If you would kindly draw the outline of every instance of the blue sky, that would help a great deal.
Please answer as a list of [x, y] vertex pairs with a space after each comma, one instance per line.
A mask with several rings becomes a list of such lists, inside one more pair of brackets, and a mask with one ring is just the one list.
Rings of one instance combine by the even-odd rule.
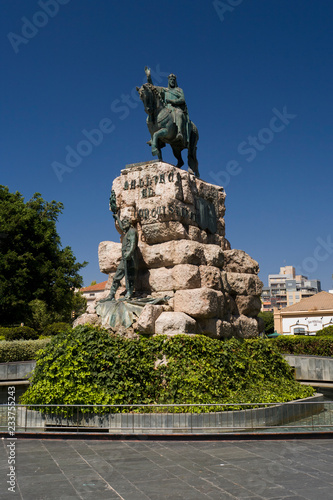
[[[266, 283], [268, 274], [277, 272], [282, 265], [294, 265], [300, 273], [320, 279], [324, 289], [333, 288], [332, 169], [332, 101], [333, 3], [328, 0], [231, 0], [217, 2], [202, 0], [171, 0], [167, 2], [95, 0], [2, 0], [0, 27], [2, 40], [1, 119], [1, 170], [0, 183], [20, 192], [28, 199], [37, 191], [47, 200], [63, 201], [65, 208], [57, 226], [63, 246], [70, 245], [79, 261], [88, 260], [89, 264], [83, 271], [85, 285], [105, 279], [99, 271], [97, 251], [99, 242], [105, 240], [120, 241], [107, 205], [112, 182], [126, 164], [153, 159], [146, 142], [149, 137], [142, 103], [137, 101], [135, 87], [144, 83], [144, 65], [150, 66], [160, 80], [154, 82], [167, 86], [166, 74], [177, 73], [179, 86], [183, 88], [191, 118], [199, 129], [198, 157], [201, 176], [206, 181], [224, 186], [227, 194], [226, 234], [233, 248], [243, 249], [260, 263], [260, 278]], [[71, 157], [70, 171], [65, 156], [74, 150], [90, 131], [102, 123], [108, 125], [84, 156]], [[69, 170], [57, 176], [52, 166], [57, 161]], [[166, 147], [163, 153], [165, 161], [175, 163], [171, 153]]]

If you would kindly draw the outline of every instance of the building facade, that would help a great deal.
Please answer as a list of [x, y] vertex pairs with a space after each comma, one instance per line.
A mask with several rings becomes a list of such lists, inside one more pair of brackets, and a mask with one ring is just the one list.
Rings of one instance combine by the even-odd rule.
[[261, 295], [262, 303], [261, 311], [273, 311], [274, 308], [282, 309], [295, 304], [306, 298], [310, 297], [320, 292], [321, 292], [321, 284], [319, 280], [309, 280], [306, 276], [300, 275], [296, 275], [294, 266], [286, 266], [280, 268], [280, 274], [270, 274], [268, 277], [268, 287], [264, 287]]
[[328, 326], [333, 325], [333, 294], [323, 291], [316, 295], [306, 298], [295, 304], [282, 309], [274, 308], [274, 327], [277, 333], [287, 335], [315, 335], [317, 331]]
[[108, 281], [104, 281], [97, 284], [79, 289], [82, 294], [87, 300], [87, 305], [86, 312], [91, 313], [95, 313], [95, 306], [97, 301], [103, 298], [107, 295], [108, 290], [106, 288]]

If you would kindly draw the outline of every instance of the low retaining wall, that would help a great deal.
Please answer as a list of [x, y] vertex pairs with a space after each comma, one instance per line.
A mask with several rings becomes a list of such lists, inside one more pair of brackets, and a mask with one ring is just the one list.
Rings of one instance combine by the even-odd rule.
[[293, 355], [289, 354], [285, 354], [284, 357], [291, 367], [295, 368], [295, 376], [297, 380], [314, 381], [333, 382], [333, 358], [316, 356]]
[[0, 381], [14, 380], [16, 381], [21, 380], [25, 380], [29, 378], [36, 365], [36, 361], [31, 361], [12, 362], [6, 363], [0, 363]]
[[74, 429], [79, 431], [98, 429], [113, 433], [138, 433], [149, 434], [172, 433], [219, 433], [243, 430], [252, 430], [274, 426], [282, 426], [300, 419], [320, 413], [324, 408], [323, 398], [320, 393], [313, 397], [267, 407], [244, 410], [202, 413], [120, 413], [104, 415], [86, 415], [79, 413], [70, 418], [53, 415], [46, 415], [36, 411], [23, 408], [17, 408], [17, 427], [28, 430], [42, 431], [58, 429]]

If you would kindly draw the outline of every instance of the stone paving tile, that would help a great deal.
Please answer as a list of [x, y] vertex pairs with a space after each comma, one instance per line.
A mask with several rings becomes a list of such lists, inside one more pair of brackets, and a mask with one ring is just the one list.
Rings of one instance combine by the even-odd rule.
[[17, 494], [7, 492], [6, 477], [8, 470], [5, 443], [0, 444], [0, 500], [15, 499], [30, 500], [70, 500], [74, 499], [91, 500], [115, 499], [134, 500], [190, 500], [194, 499], [227, 500], [310, 500], [333, 499], [333, 469], [332, 464], [333, 444], [331, 440], [276, 441], [200, 442], [172, 441], [162, 442], [146, 441], [130, 442], [57, 440], [17, 440]]
[[138, 488], [145, 494], [150, 498], [155, 499], [159, 498], [163, 498], [163, 495], [167, 495], [177, 491], [177, 495], [180, 495], [184, 498], [198, 498], [202, 496], [201, 492], [195, 488], [188, 485], [181, 481], [176, 478], [167, 480], [151, 480], [143, 482], [139, 484], [136, 483]]
[[67, 497], [78, 498], [77, 493], [73, 487], [67, 482], [59, 481], [49, 481], [45, 478], [45, 483], [38, 482], [32, 481], [34, 482], [25, 483], [18, 480], [23, 500], [57, 500], [62, 499], [66, 496]]
[[305, 489], [301, 488], [297, 488], [297, 493], [302, 497], [300, 498], [304, 498], [307, 500], [332, 500], [333, 498], [333, 493], [332, 488], [328, 487], [322, 488], [309, 488], [309, 487]]
[[315, 478], [321, 480], [322, 484], [328, 483], [333, 485], [333, 467], [332, 470], [331, 474], [327, 472], [313, 470], [308, 474], [313, 478]]
[[[305, 500], [305, 497], [304, 496], [294, 495], [292, 496], [284, 497], [283, 500]], [[280, 499], [282, 498], [278, 497], [273, 500], [282, 500]], [[320, 499], [319, 498], [318, 496], [318, 499], [319, 500], [322, 500]]]
[[111, 489], [110, 488], [109, 484], [99, 476], [95, 474], [88, 474], [90, 475], [76, 476], [68, 476], [68, 480], [78, 493], [82, 493], [93, 492], [98, 496], [99, 492], [104, 492]]
[[108, 490], [104, 492], [99, 491], [97, 496], [95, 493], [91, 492], [84, 493], [80, 493], [80, 497], [84, 500], [120, 500], [121, 497], [116, 493], [111, 490]]
[[[215, 492], [213, 492], [208, 495], [207, 494], [207, 499], [214, 500], [236, 500], [236, 497], [235, 497], [229, 493], [220, 490], [220, 492], [219, 493]], [[261, 497], [245, 497], [240, 500], [246, 500], [256, 498], [254, 499], [258, 499]]]
[[30, 477], [51, 476], [57, 479], [62, 477], [63, 475], [62, 471], [58, 467], [55, 463], [49, 464], [51, 465], [46, 465], [42, 463], [39, 464], [35, 463], [31, 464], [27, 463], [28, 464], [21, 465], [19, 464], [17, 465], [18, 475], [19, 478]]

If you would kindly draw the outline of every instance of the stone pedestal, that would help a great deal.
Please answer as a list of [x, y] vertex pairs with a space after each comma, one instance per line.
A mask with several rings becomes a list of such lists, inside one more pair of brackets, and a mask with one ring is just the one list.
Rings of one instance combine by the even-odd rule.
[[[259, 271], [258, 263], [243, 251], [232, 249], [225, 235], [225, 193], [223, 188], [208, 183], [165, 162], [148, 162], [129, 166], [121, 171], [121, 175], [114, 180], [112, 188], [115, 192], [121, 219], [128, 216], [139, 233], [139, 269], [135, 295], [139, 297], [170, 296], [167, 305], [147, 308], [133, 325], [134, 330], [148, 334], [160, 333], [173, 334], [177, 333], [204, 334], [216, 338], [228, 338], [233, 336], [241, 338], [255, 337], [259, 334], [260, 326], [257, 316], [260, 310], [260, 298], [262, 284], [257, 275]], [[100, 271], [109, 275], [111, 281], [121, 257], [121, 243], [103, 241], [99, 246]]]

